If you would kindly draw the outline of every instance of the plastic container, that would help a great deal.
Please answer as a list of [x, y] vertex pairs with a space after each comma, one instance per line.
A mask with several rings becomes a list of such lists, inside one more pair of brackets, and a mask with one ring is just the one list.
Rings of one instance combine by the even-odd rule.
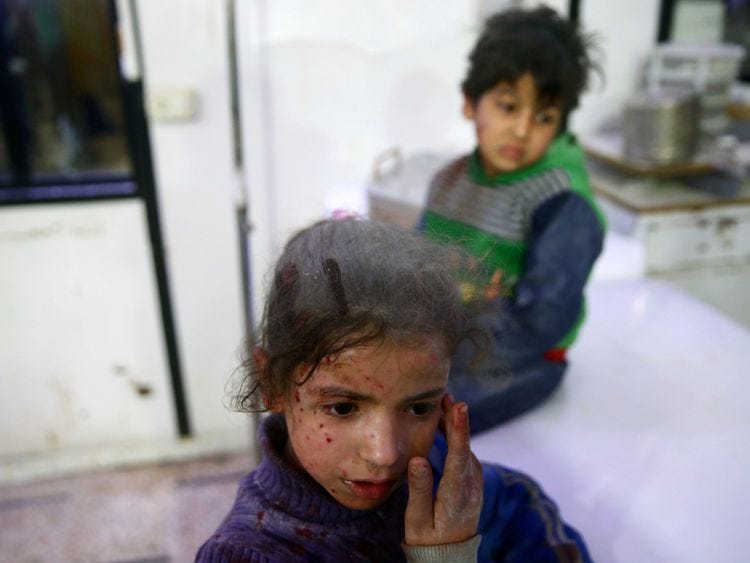
[[373, 219], [391, 222], [406, 228], [411, 228], [415, 226], [424, 205], [430, 181], [436, 172], [451, 159], [450, 155], [434, 153], [419, 153], [404, 159], [400, 148], [392, 148], [377, 156], [373, 163], [372, 179], [367, 188], [368, 206], [368, 216]]
[[723, 133], [729, 125], [729, 121], [724, 114], [730, 98], [730, 89], [736, 78], [742, 61], [746, 52], [744, 47], [735, 44], [719, 43], [690, 43], [675, 42], [658, 45], [652, 52], [647, 63], [644, 77], [647, 88], [676, 88], [691, 89], [698, 95], [702, 115], [698, 132], [705, 137], [712, 138]]
[[691, 43], [673, 42], [660, 44], [654, 49], [650, 58], [650, 64], [649, 72], [652, 83], [664, 79], [681, 79], [690, 82], [700, 90], [704, 90], [709, 83], [730, 83], [735, 80], [741, 62], [745, 55], [745, 49], [739, 45], [720, 43]]

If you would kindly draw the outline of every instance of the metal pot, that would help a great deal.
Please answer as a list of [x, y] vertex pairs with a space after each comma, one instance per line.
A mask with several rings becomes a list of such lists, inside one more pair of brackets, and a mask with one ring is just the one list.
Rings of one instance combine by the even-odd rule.
[[625, 103], [623, 132], [625, 157], [629, 160], [661, 165], [690, 162], [696, 153], [699, 137], [700, 109], [699, 99], [693, 90], [678, 89], [652, 88], [635, 94]]

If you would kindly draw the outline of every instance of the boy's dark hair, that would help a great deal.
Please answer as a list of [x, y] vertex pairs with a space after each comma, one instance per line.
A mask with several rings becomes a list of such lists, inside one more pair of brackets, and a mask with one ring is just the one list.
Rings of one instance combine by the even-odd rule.
[[601, 73], [600, 67], [592, 61], [590, 51], [595, 45], [595, 36], [581, 32], [576, 23], [562, 17], [550, 7], [540, 7], [532, 10], [514, 9], [497, 13], [486, 20], [482, 33], [469, 56], [470, 66], [461, 89], [472, 104], [476, 104], [484, 93], [503, 82], [515, 83], [526, 72], [533, 75], [542, 103], [562, 103], [562, 120], [560, 131], [566, 130], [568, 114], [577, 107], [580, 96], [587, 86], [590, 69]]
[[304, 366], [307, 378], [326, 357], [352, 347], [381, 342], [389, 337], [401, 344], [418, 344], [421, 336], [438, 336], [444, 340], [446, 356], [452, 355], [464, 332], [464, 315], [454, 273], [456, 262], [455, 250], [428, 241], [419, 234], [391, 225], [368, 220], [346, 219], [322, 221], [302, 230], [290, 239], [277, 263], [265, 307], [260, 344], [265, 354], [265, 368], [258, 374], [250, 353], [244, 363], [244, 380], [233, 402], [236, 408], [243, 411], [264, 410], [275, 397], [286, 397], [296, 383], [294, 376], [297, 366]]

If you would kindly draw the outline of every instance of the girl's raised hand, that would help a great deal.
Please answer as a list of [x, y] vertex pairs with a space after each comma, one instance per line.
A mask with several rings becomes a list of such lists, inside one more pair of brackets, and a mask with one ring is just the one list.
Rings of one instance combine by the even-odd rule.
[[482, 471], [480, 463], [471, 451], [469, 439], [468, 406], [464, 403], [455, 404], [451, 395], [445, 395], [442, 405], [445, 413], [445, 430], [448, 446], [443, 477], [438, 485], [437, 494], [433, 500], [433, 475], [428, 460], [422, 457], [414, 457], [409, 461], [408, 475], [409, 497], [405, 515], [405, 543], [409, 545], [435, 545], [461, 542], [476, 536], [482, 502]]

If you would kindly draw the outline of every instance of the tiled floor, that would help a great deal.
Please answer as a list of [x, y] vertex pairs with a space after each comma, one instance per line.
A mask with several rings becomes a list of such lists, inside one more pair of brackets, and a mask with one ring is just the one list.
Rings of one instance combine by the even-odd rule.
[[0, 560], [16, 563], [80, 563], [171, 563], [192, 561], [197, 547], [210, 535], [231, 506], [240, 478], [252, 468], [253, 457], [249, 451], [183, 462], [82, 474], [61, 478], [0, 487]]

